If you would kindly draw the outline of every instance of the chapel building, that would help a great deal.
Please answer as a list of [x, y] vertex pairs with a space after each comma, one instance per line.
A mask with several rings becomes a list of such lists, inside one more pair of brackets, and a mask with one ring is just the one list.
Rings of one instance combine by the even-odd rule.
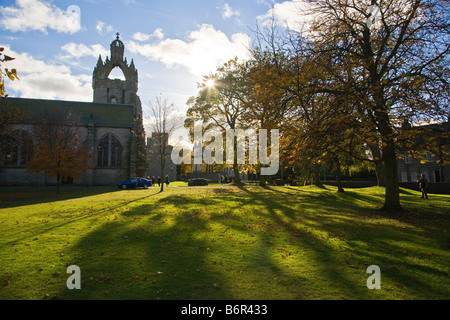
[[[68, 113], [77, 115], [77, 128], [80, 134], [81, 140], [88, 151], [92, 160], [92, 166], [83, 177], [65, 177], [63, 183], [79, 185], [114, 185], [122, 181], [135, 177], [144, 176], [148, 165], [146, 157], [145, 135], [141, 102], [138, 94], [138, 73], [132, 59], [130, 64], [124, 56], [125, 47], [118, 34], [116, 38], [110, 45], [110, 57], [106, 57], [104, 62], [101, 55], [93, 72], [92, 84], [93, 88], [93, 103], [85, 102], [16, 98], [8, 97], [6, 100], [8, 104], [19, 109], [27, 115], [26, 119], [17, 124], [11, 125], [9, 131], [14, 138], [12, 143], [3, 146], [0, 150], [0, 185], [31, 185], [42, 186], [56, 183], [56, 179], [41, 173], [30, 172], [26, 166], [32, 155], [37, 142], [37, 130], [42, 123], [50, 118], [55, 119], [65, 119]], [[123, 73], [125, 79], [110, 79], [110, 74], [115, 68], [119, 68]]]

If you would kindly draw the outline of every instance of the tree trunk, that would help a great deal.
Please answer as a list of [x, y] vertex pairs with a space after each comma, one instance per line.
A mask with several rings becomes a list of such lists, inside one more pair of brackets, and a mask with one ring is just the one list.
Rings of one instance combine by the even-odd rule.
[[380, 186], [385, 186], [386, 184], [385, 179], [385, 175], [384, 164], [382, 163], [376, 163], [375, 166], [377, 181], [377, 185]]
[[399, 190], [399, 186], [396, 154], [395, 153], [395, 148], [392, 141], [391, 145], [387, 145], [383, 148], [383, 152], [385, 172], [386, 191], [385, 192], [385, 201], [382, 210], [390, 212], [395, 212], [403, 210], [400, 204]]
[[57, 188], [56, 190], [58, 195], [60, 193], [61, 181], [61, 175], [59, 174], [57, 174]]
[[238, 161], [237, 148], [237, 137], [235, 137], [234, 140], [234, 161], [233, 165], [234, 177], [234, 182], [235, 184], [239, 184], [240, 182], [240, 178]]
[[385, 186], [385, 176], [384, 165], [382, 161], [381, 160], [382, 156], [380, 151], [378, 147], [374, 146], [369, 146], [373, 159], [376, 160], [375, 165], [376, 174], [377, 178], [377, 185], [380, 186]]
[[320, 166], [319, 164], [315, 164], [314, 167], [314, 185], [318, 186], [321, 185], [320, 178]]
[[335, 160], [336, 170], [337, 184], [339, 194], [340, 193], [344, 193], [345, 191], [342, 186], [341, 177], [341, 167], [339, 159], [336, 156]]
[[258, 171], [260, 173], [259, 176], [259, 186], [264, 187], [266, 186], [266, 176], [262, 175], [261, 173], [261, 169], [262, 165], [260, 164], [258, 167]]
[[162, 192], [164, 191], [165, 177], [164, 173], [165, 165], [165, 158], [163, 154], [161, 157], [161, 183], [160, 192]]
[[233, 165], [234, 179], [234, 183], [240, 183], [240, 177], [239, 168], [238, 164], [234, 163]]
[[382, 157], [384, 165], [385, 175], [385, 183], [386, 187], [385, 194], [385, 201], [382, 210], [389, 212], [394, 212], [403, 210], [400, 204], [400, 201], [398, 175], [395, 143], [393, 130], [390, 123], [389, 115], [384, 104], [382, 89], [375, 93], [375, 99], [377, 102], [376, 112], [374, 113], [382, 142]]
[[266, 185], [266, 176], [260, 174], [259, 181], [259, 185], [263, 187], [267, 186]]

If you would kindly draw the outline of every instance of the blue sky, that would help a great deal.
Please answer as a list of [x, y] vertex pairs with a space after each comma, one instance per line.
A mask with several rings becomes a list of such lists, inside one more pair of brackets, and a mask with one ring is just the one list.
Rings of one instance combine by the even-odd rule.
[[[148, 117], [145, 104], [161, 94], [168, 97], [183, 114], [187, 109], [185, 103], [189, 97], [197, 93], [197, 82], [219, 65], [236, 56], [242, 59], [249, 58], [247, 48], [251, 42], [256, 24], [264, 22], [273, 12], [279, 25], [292, 24], [299, 17], [296, 5], [301, 1], [245, 0], [167, 0], [163, 1], [121, 0], [71, 0], [0, 0], [0, 46], [6, 47], [5, 53], [17, 58], [7, 66], [17, 68], [20, 81], [6, 83], [6, 89], [9, 96], [82, 101], [92, 101], [92, 73], [99, 55], [109, 55], [109, 45], [115, 38], [115, 33], [119, 31], [125, 46], [125, 55], [130, 63], [133, 58], [139, 73], [139, 95], [143, 103], [144, 115]], [[120, 74], [113, 73], [111, 78]]]

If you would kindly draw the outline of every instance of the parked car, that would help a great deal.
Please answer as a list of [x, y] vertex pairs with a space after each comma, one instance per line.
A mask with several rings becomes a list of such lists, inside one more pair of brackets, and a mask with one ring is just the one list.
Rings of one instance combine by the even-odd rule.
[[208, 186], [208, 181], [206, 179], [200, 178], [196, 178], [188, 180], [188, 186]]
[[134, 178], [120, 183], [118, 184], [118, 188], [123, 190], [130, 189], [142, 188], [147, 189], [152, 186], [152, 181], [144, 178]]

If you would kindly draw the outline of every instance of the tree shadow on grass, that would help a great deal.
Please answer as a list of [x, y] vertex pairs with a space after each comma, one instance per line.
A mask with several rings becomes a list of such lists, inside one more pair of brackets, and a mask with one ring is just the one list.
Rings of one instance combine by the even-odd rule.
[[[353, 297], [366, 298], [370, 297], [368, 290], [356, 283], [354, 277], [349, 277], [348, 272], [343, 271], [344, 266], [338, 262], [338, 256], [325, 240], [307, 228], [297, 226], [286, 221], [286, 216], [292, 221], [303, 219], [303, 210], [294, 209], [296, 208], [290, 205], [297, 200], [295, 199], [280, 201], [280, 199], [274, 200], [272, 196], [266, 195], [263, 198], [272, 221], [277, 227], [278, 231], [286, 235], [291, 244], [304, 251], [314, 266], [315, 272], [315, 277], [322, 278], [322, 282], [327, 284], [331, 289], [334, 299], [349, 298]], [[322, 197], [316, 195], [302, 196], [302, 205], [303, 209], [314, 207], [314, 203], [320, 202]], [[250, 190], [243, 190], [255, 201], [260, 201], [259, 194]], [[308, 290], [308, 280], [306, 278], [304, 290]], [[278, 190], [273, 192], [280, 192]], [[295, 281], [295, 279], [290, 280]]]
[[[131, 204], [135, 203], [156, 195], [157, 194], [151, 194], [143, 197], [126, 200], [114, 205], [106, 206], [100, 210], [96, 210], [94, 214], [88, 207], [84, 210], [67, 214], [63, 214], [52, 211], [50, 214], [42, 215], [42, 212], [34, 213], [28, 216], [36, 216], [41, 217], [42, 222], [38, 224], [28, 223], [25, 221], [21, 221], [21, 227], [8, 232], [8, 239], [12, 239], [9, 241], [4, 241], [0, 244], [0, 248], [14, 245], [19, 242], [26, 242], [30, 243], [38, 239], [43, 235], [48, 235], [62, 228], [65, 228], [71, 225], [76, 225], [86, 219], [95, 219], [95, 217], [101, 217], [101, 215], [110, 213], [122, 208], [124, 208]], [[54, 220], [57, 215], [58, 219]]]
[[[284, 204], [287, 202], [274, 201], [266, 195], [264, 196], [265, 202], [269, 204], [271, 214], [284, 231], [305, 240], [297, 243], [301, 245], [309, 244], [309, 249], [316, 253], [316, 261], [324, 267], [322, 271], [328, 275], [330, 280], [335, 279], [343, 279], [335, 284], [350, 296], [369, 297], [373, 297], [366, 288], [345, 278], [344, 273], [339, 266], [354, 267], [361, 272], [361, 277], [364, 278], [364, 268], [371, 264], [379, 264], [383, 266], [401, 265], [404, 272], [403, 274], [387, 271], [385, 275], [398, 282], [400, 289], [402, 283], [414, 281], [416, 295], [425, 298], [432, 296], [439, 297], [445, 296], [446, 292], [436, 288], [419, 277], [410, 277], [414, 273], [419, 273], [448, 281], [448, 273], [441, 271], [445, 264], [438, 264], [434, 266], [428, 266], [426, 262], [414, 263], [401, 259], [405, 254], [405, 250], [399, 248], [392, 252], [392, 244], [386, 245], [388, 241], [400, 241], [421, 243], [425, 232], [431, 234], [436, 233], [442, 225], [424, 226], [422, 230], [389, 225], [380, 226], [376, 221], [368, 221], [377, 210], [368, 210], [360, 207], [353, 202], [352, 198], [374, 203], [378, 202], [377, 197], [357, 195], [357, 193], [346, 195], [335, 193], [329, 193], [327, 202], [322, 202], [321, 197], [313, 197], [306, 201], [302, 201], [301, 208], [308, 209], [320, 208], [321, 215], [309, 214], [302, 222], [306, 229], [318, 231], [327, 236], [322, 236], [296, 228], [279, 218], [281, 212], [291, 217], [301, 213]], [[351, 252], [349, 258], [353, 256], [357, 257], [353, 264], [348, 259], [344, 259], [345, 265], [338, 257], [343, 255], [330, 248], [329, 237], [343, 237], [350, 246], [346, 249]], [[347, 207], [354, 206], [354, 210], [348, 210], [346, 214], [341, 213], [336, 218], [336, 209]], [[370, 248], [371, 244], [378, 246], [372, 250], [359, 246], [363, 242]], [[407, 254], [418, 257], [419, 253], [412, 249]], [[255, 199], [259, 198], [259, 194], [246, 190]], [[431, 242], [443, 242], [442, 239], [431, 239]], [[276, 212], [272, 209], [282, 209]], [[363, 289], [358, 292], [356, 288]], [[296, 214], [291, 213], [295, 210]]]
[[[121, 219], [103, 225], [82, 237], [71, 250], [82, 271], [82, 291], [59, 290], [58, 297], [65, 299], [165, 299], [183, 300], [284, 299], [290, 300], [307, 299], [376, 299], [386, 297], [366, 288], [366, 266], [378, 263], [382, 269], [384, 282], [404, 284], [410, 274], [404, 275], [404, 269], [421, 273], [425, 272], [439, 278], [444, 274], [433, 266], [401, 260], [400, 247], [392, 249], [390, 242], [410, 238], [417, 243], [421, 238], [421, 231], [386, 225], [381, 227], [362, 214], [366, 209], [358, 205], [353, 196], [330, 193], [318, 195], [293, 190], [289, 198], [275, 190], [243, 187], [233, 192], [213, 192], [200, 196], [169, 194], [149, 199], [150, 203], [138, 205], [121, 214]], [[407, 289], [416, 297], [427, 297], [427, 292], [438, 297], [446, 296], [444, 291], [435, 288], [418, 278], [414, 280], [415, 287]], [[402, 269], [388, 269], [393, 265], [401, 265]], [[376, 201], [371, 197], [362, 197], [367, 201]]]
[[39, 189], [34, 190], [30, 189], [22, 190], [4, 190], [0, 191], [0, 209], [7, 208], [45, 203], [75, 199], [93, 196], [108, 193], [121, 191], [116, 188], [110, 187], [106, 187], [102, 188], [80, 188], [68, 190], [64, 188], [58, 195], [55, 190]]
[[403, 189], [405, 188], [400, 188], [400, 194], [407, 195], [413, 195], [416, 194], [410, 191], [412, 190]]
[[[196, 218], [195, 214], [169, 217], [163, 212], [163, 206], [153, 205], [136, 206], [123, 214], [131, 220], [120, 221], [105, 225], [82, 238], [80, 242], [73, 248], [83, 274], [84, 284], [81, 291], [62, 290], [56, 295], [63, 299], [94, 299], [169, 300], [224, 299], [227, 295], [227, 289], [220, 286], [221, 280], [219, 276], [210, 270], [209, 266], [205, 261], [205, 257], [208, 253], [208, 245], [204, 240], [199, 239], [184, 226], [187, 224], [196, 226], [195, 234], [205, 230], [204, 220]], [[95, 244], [95, 250], [89, 251], [89, 247]], [[136, 219], [146, 219], [144, 223]], [[170, 218], [175, 220], [169, 223]]]

